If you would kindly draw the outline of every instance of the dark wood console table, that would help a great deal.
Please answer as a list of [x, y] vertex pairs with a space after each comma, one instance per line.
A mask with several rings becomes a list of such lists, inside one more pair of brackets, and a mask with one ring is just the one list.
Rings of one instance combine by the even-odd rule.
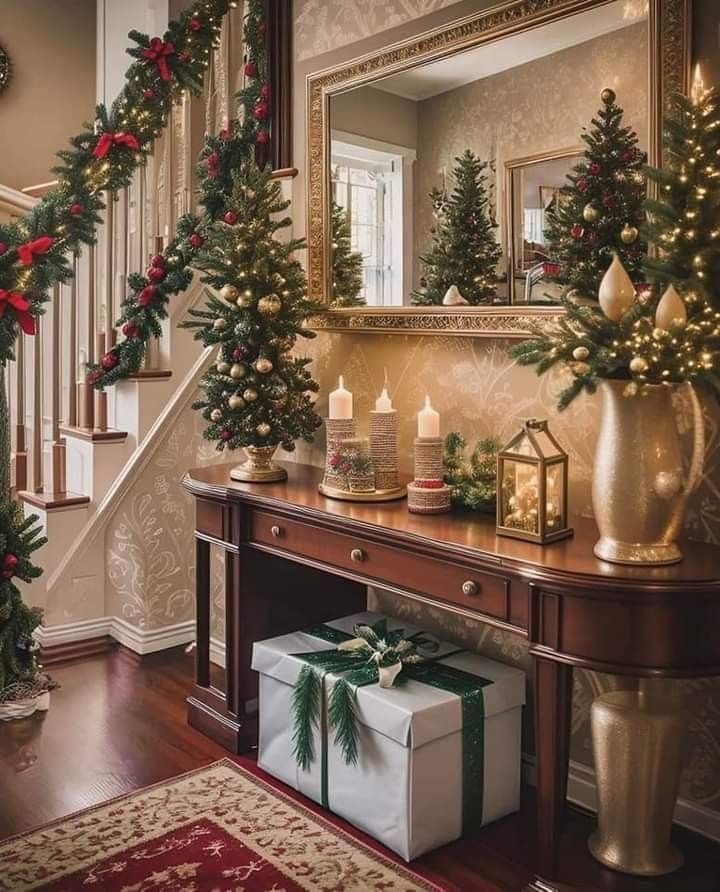
[[[720, 676], [720, 547], [686, 542], [684, 562], [665, 568], [637, 568], [601, 563], [591, 554], [597, 531], [591, 522], [574, 519], [575, 537], [544, 547], [496, 536], [491, 518], [453, 514], [426, 516], [408, 514], [405, 501], [377, 505], [328, 500], [317, 492], [320, 469], [288, 463], [288, 482], [248, 485], [229, 481], [230, 464], [190, 471], [183, 484], [196, 498], [197, 600], [197, 674], [195, 688], [188, 700], [189, 723], [237, 753], [256, 744], [256, 676], [249, 668], [252, 641], [365, 609], [366, 585], [373, 584], [525, 636], [535, 663], [538, 832], [537, 884], [532, 889], [551, 889], [558, 874], [558, 842], [567, 786], [573, 666], [633, 676]], [[210, 676], [210, 545], [223, 549], [226, 557], [226, 692], [213, 687]]]

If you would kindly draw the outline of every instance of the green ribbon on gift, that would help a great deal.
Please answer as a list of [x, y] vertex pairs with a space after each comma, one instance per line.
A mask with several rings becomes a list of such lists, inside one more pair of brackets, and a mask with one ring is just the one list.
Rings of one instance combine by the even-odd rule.
[[[339, 745], [348, 764], [356, 762], [354, 688], [375, 683], [379, 681], [379, 663], [368, 660], [367, 650], [335, 650], [292, 654], [305, 663], [295, 686], [293, 706], [295, 722], [294, 741], [296, 758], [300, 767], [307, 769], [314, 758], [312, 726], [320, 725], [321, 741], [321, 800], [324, 807], [329, 808], [328, 785], [328, 724], [336, 730], [335, 742]], [[482, 819], [484, 786], [484, 688], [493, 681], [437, 661], [462, 651], [457, 649], [438, 658], [416, 658], [414, 649], [406, 648], [410, 661], [402, 663], [402, 670], [393, 676], [392, 685], [398, 685], [413, 680], [460, 696], [462, 712], [462, 749], [463, 827]], [[372, 629], [392, 646], [406, 640], [414, 646], [429, 647], [435, 642], [419, 632], [405, 640], [403, 629], [387, 632], [384, 620]], [[352, 640], [355, 636], [321, 623], [305, 630], [306, 634], [337, 646]], [[324, 680], [328, 673], [343, 675], [333, 686], [326, 709]]]

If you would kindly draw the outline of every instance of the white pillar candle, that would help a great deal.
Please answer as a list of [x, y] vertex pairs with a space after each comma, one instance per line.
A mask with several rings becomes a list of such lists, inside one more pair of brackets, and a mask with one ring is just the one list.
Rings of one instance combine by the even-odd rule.
[[353, 415], [353, 397], [351, 392], [345, 389], [344, 384], [343, 376], [339, 376], [338, 388], [329, 394], [329, 418], [334, 420], [343, 419], [352, 419]]
[[375, 404], [375, 410], [379, 412], [389, 412], [393, 410], [392, 403], [387, 391], [387, 387], [385, 385]]
[[418, 414], [418, 438], [434, 438], [440, 435], [439, 413], [432, 408], [429, 396], [426, 394], [424, 407]]

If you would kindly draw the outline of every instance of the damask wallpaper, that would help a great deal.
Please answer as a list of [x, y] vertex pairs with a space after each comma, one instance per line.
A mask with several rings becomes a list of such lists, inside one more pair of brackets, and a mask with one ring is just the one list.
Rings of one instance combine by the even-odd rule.
[[301, 61], [338, 48], [421, 17], [454, 4], [459, 0], [295, 0], [294, 7], [295, 30], [294, 34], [296, 59]]

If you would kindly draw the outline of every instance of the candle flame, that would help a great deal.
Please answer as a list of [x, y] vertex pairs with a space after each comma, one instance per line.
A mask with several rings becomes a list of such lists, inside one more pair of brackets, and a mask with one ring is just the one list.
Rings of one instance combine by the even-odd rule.
[[339, 389], [344, 389], [344, 379], [342, 375], [340, 375], [338, 381], [338, 385]]
[[691, 97], [693, 104], [697, 105], [702, 99], [705, 92], [705, 88], [700, 63], [697, 63], [695, 68], [691, 90]]
[[426, 393], [425, 400], [425, 407], [427, 408], [431, 408], [431, 404], [429, 395], [427, 394]]

